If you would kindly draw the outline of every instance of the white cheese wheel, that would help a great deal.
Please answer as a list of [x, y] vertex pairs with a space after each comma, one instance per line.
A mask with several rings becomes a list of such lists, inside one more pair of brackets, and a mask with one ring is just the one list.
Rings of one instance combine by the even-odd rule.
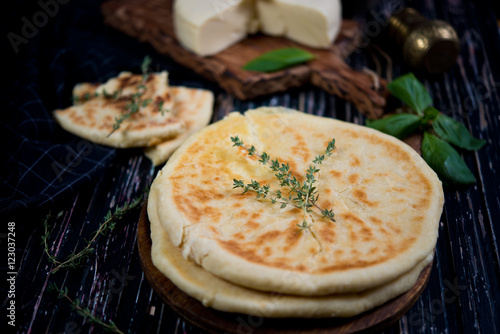
[[174, 26], [176, 35], [180, 43], [187, 49], [201, 56], [207, 56], [214, 55], [245, 38], [250, 34], [260, 31], [265, 34], [276, 36], [282, 36], [310, 47], [319, 48], [329, 48], [339, 32], [342, 20], [342, 12], [340, 0], [270, 0], [266, 1], [252, 0], [175, 0], [174, 5]]

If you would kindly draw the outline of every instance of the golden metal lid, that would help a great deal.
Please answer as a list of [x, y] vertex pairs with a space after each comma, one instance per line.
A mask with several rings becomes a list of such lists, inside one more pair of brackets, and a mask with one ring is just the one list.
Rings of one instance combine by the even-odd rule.
[[460, 46], [460, 42], [456, 32], [451, 25], [444, 21], [438, 20], [430, 20], [421, 15], [419, 12], [411, 8], [405, 8], [399, 13], [392, 16], [389, 20], [389, 34], [402, 49], [403, 56], [406, 63], [413, 68], [426, 71], [433, 74], [445, 72], [455, 63], [459, 54]]

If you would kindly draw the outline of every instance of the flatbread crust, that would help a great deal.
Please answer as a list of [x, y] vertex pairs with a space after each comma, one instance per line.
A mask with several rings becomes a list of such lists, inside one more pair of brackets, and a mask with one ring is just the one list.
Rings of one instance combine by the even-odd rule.
[[[122, 71], [117, 78], [113, 78], [102, 84], [81, 83], [75, 86], [72, 94], [82, 102], [65, 109], [55, 110], [53, 114], [57, 122], [67, 131], [93, 142], [108, 146], [120, 148], [141, 147], [156, 145], [166, 139], [177, 135], [183, 132], [185, 128], [184, 121], [171, 112], [173, 104], [173, 98], [168, 84], [167, 71], [156, 73], [150, 73], [145, 83], [146, 89], [140, 100], [149, 102], [138, 111], [122, 122], [119, 129], [110, 134], [113, 130], [113, 125], [122, 114], [127, 113], [126, 105], [130, 103], [132, 95], [137, 93], [137, 88], [141, 83], [143, 76]], [[103, 97], [104, 93], [112, 96], [114, 92], [119, 92], [119, 98]], [[170, 112], [160, 112], [158, 106], [162, 104], [164, 110], [170, 110]]]
[[[435, 173], [415, 151], [401, 141], [373, 129], [345, 122], [306, 114], [288, 109], [262, 107], [242, 114], [234, 113], [191, 136], [172, 156], [153, 182], [151, 196], [157, 196], [157, 212], [148, 212], [149, 216], [156, 215], [175, 246], [180, 248], [184, 257], [196, 263], [212, 274], [234, 284], [262, 291], [271, 291], [294, 295], [315, 296], [365, 291], [389, 283], [414, 268], [432, 252], [437, 241], [439, 221], [444, 201], [441, 183]], [[336, 138], [336, 150], [320, 167], [318, 189], [320, 196], [317, 204], [335, 211], [335, 224], [313, 212], [307, 218], [311, 228], [298, 233], [297, 224], [302, 222], [304, 215], [299, 209], [271, 204], [268, 199], [256, 199], [254, 193], [241, 194], [241, 189], [233, 189], [233, 179], [256, 180], [277, 187], [274, 176], [254, 158], [250, 158], [243, 149], [232, 147], [230, 136], [238, 136], [248, 145], [254, 145], [257, 150], [290, 165], [301, 181], [315, 156], [322, 153], [330, 139]]]
[[184, 121], [185, 126], [185, 130], [177, 136], [168, 139], [154, 146], [145, 149], [145, 154], [152, 162], [155, 167], [166, 162], [170, 156], [189, 136], [203, 128], [210, 122], [212, 115], [214, 99], [213, 93], [209, 90], [183, 87], [181, 86], [171, 86], [171, 91], [174, 98], [174, 102], [172, 107], [176, 116]]
[[220, 311], [241, 313], [270, 318], [282, 318], [289, 317], [300, 318], [351, 317], [374, 308], [406, 292], [414, 285], [423, 269], [432, 261], [434, 252], [432, 252], [408, 272], [386, 284], [361, 293], [337, 294], [315, 297], [298, 296], [268, 293], [255, 290], [236, 285], [219, 278], [205, 270], [194, 262], [186, 259], [182, 256], [181, 250], [173, 245], [168, 235], [160, 224], [157, 214], [158, 197], [155, 192], [148, 202], [148, 211], [152, 213], [149, 217], [151, 228], [152, 249], [151, 253], [152, 261], [156, 268], [174, 283], [177, 287], [190, 296], [202, 302], [204, 306], [213, 308]]

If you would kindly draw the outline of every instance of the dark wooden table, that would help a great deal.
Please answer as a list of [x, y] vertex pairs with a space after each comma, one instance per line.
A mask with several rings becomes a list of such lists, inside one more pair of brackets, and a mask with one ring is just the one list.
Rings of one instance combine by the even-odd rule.
[[[500, 265], [499, 261], [500, 213], [500, 93], [500, 46], [499, 29], [488, 1], [442, 0], [416, 0], [405, 3], [416, 8], [430, 18], [439, 18], [450, 22], [461, 36], [461, 52], [457, 64], [448, 72], [439, 76], [420, 76], [432, 94], [437, 108], [464, 122], [474, 135], [488, 142], [480, 152], [464, 154], [464, 159], [477, 178], [476, 185], [464, 188], [445, 187], [445, 206], [441, 221], [435, 259], [429, 283], [418, 301], [396, 324], [386, 329], [385, 333], [500, 333]], [[15, 273], [16, 331], [20, 333], [70, 333], [103, 332], [103, 326], [89, 324], [89, 320], [70, 307], [70, 302], [48, 288], [52, 284], [67, 289], [67, 295], [104, 321], [113, 321], [124, 333], [201, 333], [166, 306], [145, 279], [138, 256], [136, 232], [139, 210], [128, 212], [109, 234], [100, 236], [94, 246], [95, 255], [84, 261], [81, 267], [60, 270], [54, 273], [41, 239], [46, 233], [42, 222], [47, 216], [49, 225], [47, 242], [48, 252], [61, 259], [81, 249], [103, 221], [107, 212], [144, 193], [158, 172], [140, 150], [118, 150], [114, 159], [98, 177], [88, 182], [70, 196], [57, 202], [50, 208], [29, 212], [17, 212], [10, 218], [16, 225], [15, 244], [16, 264]], [[67, 22], [73, 19], [80, 24], [79, 29], [88, 32], [88, 38], [104, 40], [111, 49], [122, 51], [121, 60], [137, 63], [147, 53], [152, 54], [154, 67], [169, 69], [171, 83], [212, 89], [216, 95], [213, 122], [234, 110], [242, 111], [261, 105], [281, 105], [320, 115], [363, 124], [366, 118], [351, 104], [309, 86], [283, 93], [247, 101], [237, 100], [190, 71], [180, 69], [169, 59], [155, 53], [153, 49], [106, 26], [100, 21], [99, 2], [82, 2], [69, 4], [50, 18], [52, 30], [62, 21]], [[350, 66], [361, 69], [364, 65], [394, 78], [408, 70], [395, 55], [390, 63], [374, 48], [363, 48], [350, 57]], [[386, 1], [377, 4], [366, 19], [373, 20], [373, 15], [395, 3]], [[107, 59], [108, 48], [86, 51]], [[6, 220], [2, 232], [2, 249], [7, 249]], [[7, 290], [3, 287], [2, 310], [8, 306]], [[7, 273], [6, 261], [4, 256], [1, 269]], [[2, 316], [2, 327], [6, 327], [6, 318]], [[76, 64], [67, 63], [68, 71]], [[96, 70], [103, 78], [107, 75]], [[256, 332], [251, 327], [247, 333]]]

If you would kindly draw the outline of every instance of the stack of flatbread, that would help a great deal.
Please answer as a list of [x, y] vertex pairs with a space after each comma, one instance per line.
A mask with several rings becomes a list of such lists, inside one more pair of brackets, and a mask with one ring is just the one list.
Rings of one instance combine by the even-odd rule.
[[[213, 104], [213, 93], [207, 90], [184, 87], [173, 87], [168, 85], [168, 73], [166, 71], [144, 75], [122, 72], [115, 78], [110, 79], [104, 83], [82, 83], [75, 86], [73, 92], [75, 103], [68, 108], [54, 111], [53, 115], [60, 125], [66, 130], [76, 135], [96, 143], [119, 148], [144, 147], [146, 156], [156, 165], [164, 163], [172, 153], [188, 137], [208, 124], [212, 116]], [[134, 105], [138, 107], [138, 111], [132, 112]], [[115, 128], [118, 122], [120, 127]]]
[[[209, 307], [222, 311], [243, 313], [266, 317], [348, 317], [362, 313], [404, 293], [413, 286], [422, 270], [432, 261], [443, 204], [442, 186], [437, 176], [414, 150], [399, 140], [366, 127], [287, 109], [262, 107], [243, 113], [235, 112], [191, 136], [173, 155], [154, 180], [148, 199], [148, 216], [151, 224], [152, 258], [154, 265], [180, 289]], [[257, 156], [249, 156], [243, 147], [234, 147], [231, 137], [239, 137], [247, 146], [289, 165], [297, 179], [303, 182], [313, 159], [324, 152], [328, 143], [335, 137], [336, 149], [318, 167], [317, 179], [318, 207], [333, 209], [335, 222], [314, 211], [307, 213], [308, 228], [298, 228], [304, 219], [304, 211], [292, 205], [281, 206], [250, 191], [243, 193], [241, 188], [233, 188], [234, 180], [257, 181], [287, 195], [287, 188], [281, 187], [270, 168], [262, 165]]]

